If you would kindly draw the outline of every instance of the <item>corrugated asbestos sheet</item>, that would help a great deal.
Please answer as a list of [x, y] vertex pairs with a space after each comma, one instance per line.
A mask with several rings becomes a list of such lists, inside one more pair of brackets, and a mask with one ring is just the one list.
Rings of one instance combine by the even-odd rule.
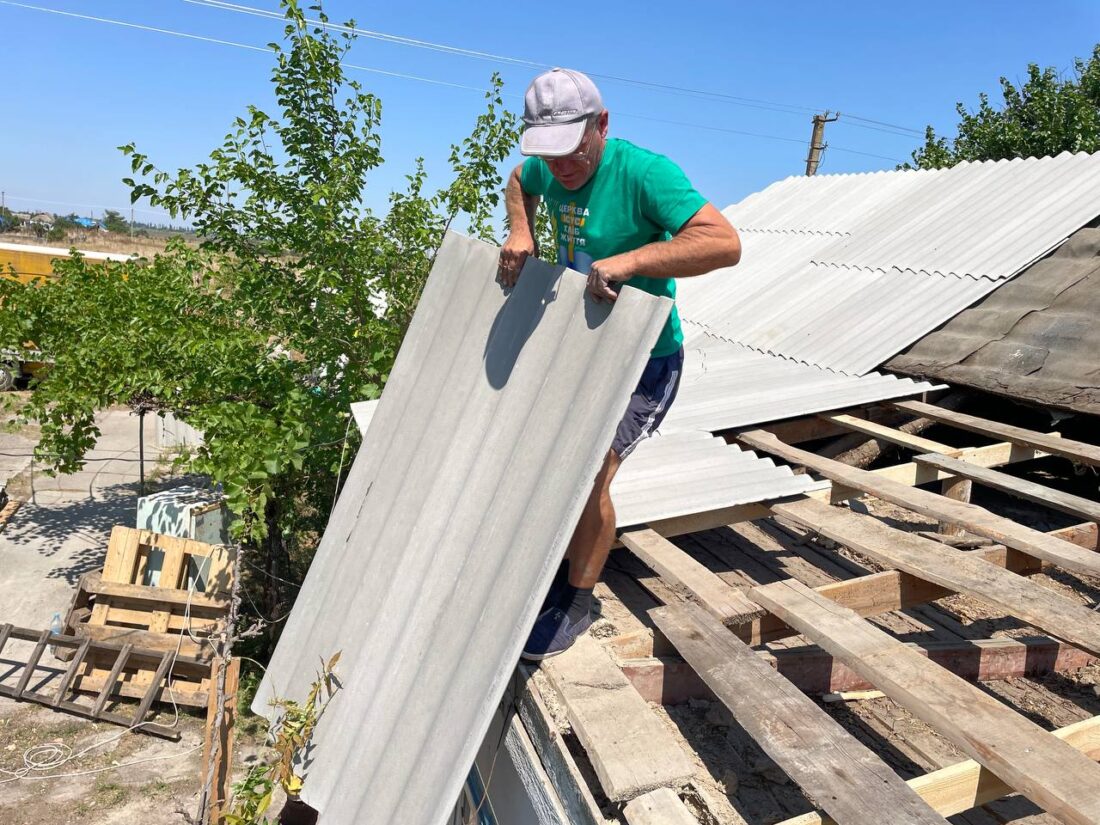
[[1100, 155], [1065, 153], [1053, 158], [960, 164], [952, 169], [791, 178], [777, 183], [724, 211], [743, 236], [743, 264], [678, 284], [681, 315], [724, 340], [798, 362], [852, 375], [863, 375], [981, 298], [1056, 246], [1100, 212], [1095, 194], [1100, 186]]
[[[708, 335], [690, 333], [685, 344], [685, 367], [679, 393], [662, 426], [665, 431], [689, 429], [718, 431], [917, 394], [933, 389], [933, 385], [874, 372], [861, 376], [843, 374], [757, 352], [746, 347], [718, 340]], [[629, 468], [625, 462], [621, 473]]]
[[683, 515], [708, 512], [740, 504], [763, 501], [803, 492], [818, 485], [807, 475], [795, 475], [789, 467], [775, 464], [771, 459], [726, 443], [723, 438], [699, 431], [684, 431], [658, 434], [642, 442], [624, 462], [612, 484], [611, 492], [619, 529]]
[[623, 291], [612, 310], [585, 297], [585, 278], [532, 260], [509, 296], [495, 282], [498, 248], [450, 234], [442, 248], [382, 398], [252, 708], [267, 716], [271, 698], [305, 698], [321, 659], [341, 650], [340, 689], [317, 729], [302, 798], [321, 812], [321, 823], [441, 823], [453, 804], [520, 652], [525, 635], [571, 534], [591, 482], [671, 304], [632, 288]]
[[1100, 253], [1100, 229], [1090, 228], [1080, 230], [1051, 256], [1036, 263], [975, 306], [967, 310], [886, 364], [890, 369], [973, 387], [990, 392], [1100, 416]]

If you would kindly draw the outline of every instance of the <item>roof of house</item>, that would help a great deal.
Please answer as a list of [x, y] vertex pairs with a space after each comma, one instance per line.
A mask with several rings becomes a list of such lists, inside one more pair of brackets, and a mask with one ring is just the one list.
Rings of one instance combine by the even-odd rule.
[[723, 211], [742, 235], [744, 261], [731, 271], [722, 270], [681, 283], [678, 299], [682, 316], [717, 337], [756, 350], [832, 371], [860, 375], [869, 371], [992, 291], [1100, 214], [1100, 154], [1066, 153], [1050, 158], [960, 164], [945, 170], [911, 170], [852, 175], [787, 178]]
[[1100, 228], [1080, 229], [1052, 255], [1031, 265], [1017, 277], [889, 361], [886, 366], [892, 370], [973, 387], [982, 390], [1085, 413], [1100, 414], [1100, 322]]

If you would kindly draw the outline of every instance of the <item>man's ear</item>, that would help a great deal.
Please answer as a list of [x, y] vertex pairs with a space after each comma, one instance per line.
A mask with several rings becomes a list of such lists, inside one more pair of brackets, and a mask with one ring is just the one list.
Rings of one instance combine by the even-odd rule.
[[602, 113], [599, 115], [597, 128], [602, 138], [603, 136], [605, 139], [608, 133], [609, 117], [609, 112], [605, 108]]

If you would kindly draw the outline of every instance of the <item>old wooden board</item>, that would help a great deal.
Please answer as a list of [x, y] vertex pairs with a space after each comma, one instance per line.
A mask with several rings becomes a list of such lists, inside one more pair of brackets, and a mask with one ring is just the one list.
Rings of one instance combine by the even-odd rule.
[[561, 696], [574, 731], [585, 749], [607, 797], [613, 801], [626, 801], [658, 787], [677, 788], [690, 778], [693, 768], [690, 760], [680, 744], [672, 736], [595, 639], [584, 635], [568, 652], [542, 663], [542, 667]]
[[886, 764], [802, 693], [697, 606], [686, 604], [656, 608], [649, 613], [662, 631], [751, 736], [782, 769], [840, 823], [879, 825], [885, 823], [944, 823]]
[[669, 788], [660, 788], [636, 798], [625, 805], [623, 812], [628, 825], [698, 825], [698, 821], [693, 817], [676, 794]]
[[698, 561], [651, 529], [625, 531], [620, 537], [620, 541], [671, 586], [683, 589], [723, 623], [735, 618], [739, 621], [746, 614], [764, 615], [762, 609]]
[[1100, 821], [1100, 766], [979, 688], [943, 670], [849, 610], [839, 606], [793, 579], [754, 588], [751, 597], [845, 662], [885, 694], [923, 720], [976, 761], [1049, 812], [1074, 825], [1094, 825]]
[[746, 445], [775, 454], [789, 461], [799, 463], [832, 480], [927, 516], [960, 525], [971, 531], [1068, 570], [1094, 576], [1100, 575], [1100, 559], [1097, 555], [1062, 540], [1024, 526], [972, 504], [955, 501], [927, 491], [907, 486], [782, 443], [768, 432], [755, 430], [738, 436]]
[[[993, 801], [1012, 792], [1011, 788], [986, 769], [973, 760], [965, 760], [939, 770], [908, 780], [908, 784], [937, 811], [945, 816], [952, 816]], [[1063, 740], [1093, 760], [1100, 759], [1100, 717], [1095, 717], [1052, 731], [1053, 735]], [[817, 812], [811, 812], [784, 821], [778, 825], [832, 825], [833, 820]]]
[[914, 461], [979, 483], [987, 487], [1073, 515], [1095, 522], [1100, 522], [1100, 503], [988, 468], [980, 467], [965, 461], [938, 454], [926, 454], [915, 456]]
[[891, 403], [896, 408], [912, 414], [988, 436], [1035, 448], [1079, 462], [1100, 467], [1100, 446], [1062, 438], [946, 409], [918, 401], [902, 401]]
[[[951, 672], [968, 680], [997, 681], [1026, 676], [1039, 676], [1076, 671], [1094, 661], [1095, 657], [1069, 644], [1047, 637], [1025, 637], [967, 640], [931, 641], [908, 643], [909, 647]], [[813, 694], [870, 689], [872, 684], [828, 652], [815, 645], [757, 651], [757, 655], [803, 692]], [[689, 665], [677, 656], [669, 654], [650, 655], [644, 652], [617, 659], [620, 668], [646, 701], [665, 704], [677, 704], [693, 698], [706, 699], [713, 698], [712, 692]]]
[[571, 825], [604, 825], [604, 818], [547, 708], [540, 689], [530, 669], [523, 664], [517, 668], [518, 683], [510, 686], [505, 698], [508, 703], [518, 707], [518, 714], [565, 811]]
[[889, 526], [872, 517], [807, 499], [772, 505], [774, 512], [824, 536], [838, 542], [883, 564], [945, 588], [971, 596], [1095, 654], [1100, 654], [1100, 614], [1059, 594], [971, 554]]

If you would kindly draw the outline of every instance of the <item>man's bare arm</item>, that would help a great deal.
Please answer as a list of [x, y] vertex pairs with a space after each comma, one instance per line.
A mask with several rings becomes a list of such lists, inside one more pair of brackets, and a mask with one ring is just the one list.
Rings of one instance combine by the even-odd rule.
[[528, 256], [536, 253], [536, 246], [534, 237], [535, 215], [540, 197], [524, 193], [521, 183], [522, 163], [509, 176], [505, 194], [505, 201], [510, 233], [501, 250], [498, 278], [505, 287], [514, 286]]
[[589, 290], [598, 298], [614, 299], [616, 293], [607, 285], [612, 282], [627, 280], [634, 276], [657, 277], [690, 277], [737, 264], [741, 256], [740, 238], [731, 224], [712, 204], [707, 203], [687, 221], [673, 238], [667, 241], [651, 243], [637, 249], [594, 262], [589, 272]]

